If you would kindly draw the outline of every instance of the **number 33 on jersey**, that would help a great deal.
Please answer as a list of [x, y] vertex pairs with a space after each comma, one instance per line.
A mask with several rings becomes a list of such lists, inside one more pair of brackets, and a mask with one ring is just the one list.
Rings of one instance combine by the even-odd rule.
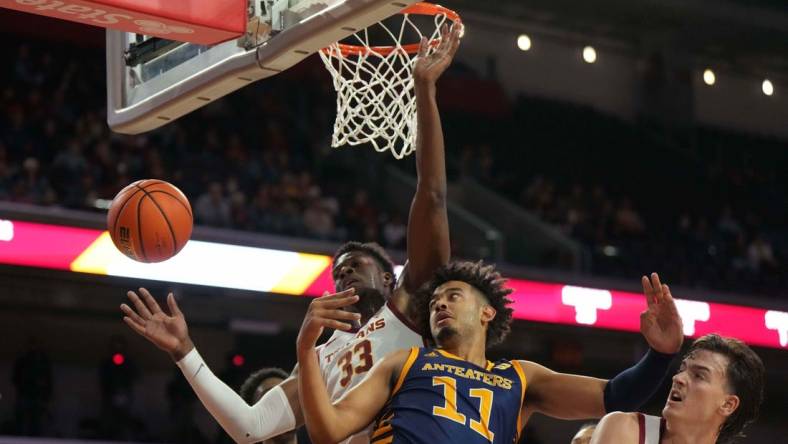
[[414, 327], [388, 302], [384, 307], [357, 331], [347, 332], [336, 330], [325, 344], [318, 347], [321, 371], [332, 400], [338, 399], [361, 381], [376, 361], [395, 351], [424, 344], [420, 334], [415, 332]]
[[458, 357], [438, 349], [413, 347], [404, 365], [396, 385], [392, 391], [392, 397], [377, 418], [370, 441], [374, 444], [392, 444], [407, 443], [430, 444], [449, 442], [477, 444], [498, 443], [516, 443], [522, 426], [520, 412], [526, 388], [526, 380], [520, 364], [516, 361], [488, 362], [486, 368], [481, 368]]

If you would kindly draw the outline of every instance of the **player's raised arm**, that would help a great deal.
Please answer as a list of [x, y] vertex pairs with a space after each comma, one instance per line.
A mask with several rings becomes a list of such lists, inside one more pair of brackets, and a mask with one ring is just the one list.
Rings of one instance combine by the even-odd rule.
[[526, 415], [536, 412], [563, 419], [598, 418], [611, 411], [635, 411], [654, 394], [668, 373], [671, 360], [680, 349], [683, 341], [682, 323], [667, 285], [661, 284], [658, 274], [653, 273], [650, 279], [644, 275], [642, 283], [648, 307], [641, 315], [641, 331], [651, 348], [639, 362], [609, 380], [558, 373], [532, 362], [522, 362], [528, 381], [528, 402], [525, 408]]
[[[345, 330], [349, 330], [351, 326], [350, 321], [358, 318], [358, 314], [346, 312], [340, 309], [355, 302], [358, 298], [351, 289], [343, 292], [313, 300], [303, 322], [297, 341], [299, 396], [311, 442], [318, 444], [324, 443], [331, 444], [339, 442], [366, 427], [383, 407], [391, 392], [391, 381], [395, 366], [401, 368], [407, 354], [407, 350], [396, 352], [375, 364], [363, 381], [335, 403], [331, 402], [326, 385], [321, 373], [315, 344], [325, 327]], [[339, 320], [344, 315], [347, 322]]]
[[416, 97], [418, 131], [417, 135], [416, 162], [418, 181], [415, 195], [410, 208], [407, 237], [407, 250], [408, 262], [401, 281], [407, 291], [401, 292], [394, 296], [394, 302], [402, 313], [407, 313], [407, 294], [411, 294], [429, 279], [436, 268], [447, 263], [450, 257], [449, 231], [446, 200], [447, 181], [446, 176], [444, 139], [436, 97], [436, 81], [450, 64], [459, 46], [461, 26], [443, 27], [440, 44], [432, 54], [428, 55], [428, 40], [422, 39], [413, 74]]
[[172, 293], [167, 298], [170, 314], [166, 313], [146, 289], [141, 288], [139, 294], [129, 291], [128, 296], [134, 308], [126, 304], [121, 304], [121, 309], [124, 314], [124, 320], [130, 328], [170, 355], [182, 371], [187, 380], [205, 407], [229, 435], [238, 443], [255, 443], [294, 429], [297, 424], [303, 422], [298, 398], [296, 378], [292, 376], [267, 392], [256, 404], [250, 406], [233, 390], [212, 373], [197, 351], [189, 336], [185, 317], [179, 308]]

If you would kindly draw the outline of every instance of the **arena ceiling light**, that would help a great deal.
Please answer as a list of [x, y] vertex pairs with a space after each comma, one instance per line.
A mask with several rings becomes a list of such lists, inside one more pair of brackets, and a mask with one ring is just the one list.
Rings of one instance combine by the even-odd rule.
[[587, 46], [583, 48], [582, 54], [583, 60], [587, 63], [592, 64], [596, 62], [597, 58], [597, 53], [594, 47], [590, 46]]
[[716, 76], [713, 70], [709, 68], [708, 68], [704, 70], [703, 75], [703, 80], [705, 84], [709, 86], [713, 86], [716, 82]]
[[524, 34], [522, 34], [518, 36], [517, 41], [517, 45], [519, 49], [523, 51], [527, 51], [531, 49], [532, 43], [531, 39], [528, 35]]
[[762, 83], [762, 92], [767, 96], [772, 96], [774, 93], [774, 86], [770, 80], [769, 79], [765, 79]]

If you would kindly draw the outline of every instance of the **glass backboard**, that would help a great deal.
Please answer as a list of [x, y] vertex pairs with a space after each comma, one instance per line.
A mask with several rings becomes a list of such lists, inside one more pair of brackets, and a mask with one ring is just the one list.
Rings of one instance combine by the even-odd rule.
[[239, 88], [287, 69], [322, 48], [397, 13], [416, 0], [251, 0], [248, 6], [248, 21], [246, 33], [241, 38], [210, 46], [182, 42], [111, 30], [107, 31], [107, 66], [108, 124], [114, 131], [127, 134], [137, 134], [160, 127]]

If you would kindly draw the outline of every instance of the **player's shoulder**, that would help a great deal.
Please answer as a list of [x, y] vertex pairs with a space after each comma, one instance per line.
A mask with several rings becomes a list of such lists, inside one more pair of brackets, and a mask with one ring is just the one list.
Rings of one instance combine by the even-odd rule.
[[516, 362], [523, 371], [527, 379], [531, 382], [538, 381], [539, 377], [546, 374], [553, 373], [553, 371], [548, 368], [537, 363], [532, 361], [522, 360], [512, 360], [512, 362]]
[[638, 442], [640, 428], [639, 421], [640, 413], [615, 411], [607, 414], [600, 420], [595, 432], [595, 436], [598, 443], [633, 443]]
[[418, 357], [421, 350], [419, 347], [410, 347], [397, 350], [388, 354], [384, 359], [384, 360], [401, 365], [406, 361], [413, 358]]
[[610, 424], [625, 426], [632, 426], [636, 428], [638, 427], [639, 420], [638, 418], [640, 414], [635, 412], [626, 412], [616, 411], [608, 413], [601, 419]]

